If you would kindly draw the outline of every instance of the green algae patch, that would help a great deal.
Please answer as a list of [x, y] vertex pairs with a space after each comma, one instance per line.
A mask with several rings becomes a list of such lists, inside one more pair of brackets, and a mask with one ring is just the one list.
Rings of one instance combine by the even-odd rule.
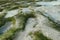
[[1, 27], [6, 23], [5, 20], [6, 19], [0, 19], [0, 27]]
[[19, 24], [20, 28], [24, 30], [25, 28], [26, 23], [29, 17], [30, 18], [35, 18], [35, 16], [33, 12], [29, 13], [25, 13], [21, 12], [17, 14], [16, 17], [19, 21], [20, 19]]
[[36, 31], [34, 32], [30, 32], [29, 34], [33, 40], [53, 40], [43, 35], [41, 31]]
[[7, 13], [1, 13], [0, 16], [0, 27], [2, 27], [6, 22], [5, 18], [4, 18], [6, 14]]
[[5, 34], [0, 35], [0, 40], [11, 40], [14, 34], [15, 34], [16, 28], [11, 28], [11, 29], [4, 33]]
[[9, 21], [13, 23], [14, 25], [16, 21], [17, 20], [13, 17], [8, 17], [10, 18], [5, 18], [7, 23], [8, 21], [9, 23]]

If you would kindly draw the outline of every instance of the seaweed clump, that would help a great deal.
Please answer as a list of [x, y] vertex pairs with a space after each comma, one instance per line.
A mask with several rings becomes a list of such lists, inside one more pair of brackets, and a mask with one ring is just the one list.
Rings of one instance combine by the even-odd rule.
[[0, 27], [2, 27], [6, 22], [6, 21], [4, 17], [5, 17], [6, 13], [2, 13], [1, 11], [0, 18]]
[[29, 35], [32, 36], [30, 37], [34, 39], [32, 40], [53, 40], [43, 35], [41, 31], [34, 31], [36, 32], [30, 32]]

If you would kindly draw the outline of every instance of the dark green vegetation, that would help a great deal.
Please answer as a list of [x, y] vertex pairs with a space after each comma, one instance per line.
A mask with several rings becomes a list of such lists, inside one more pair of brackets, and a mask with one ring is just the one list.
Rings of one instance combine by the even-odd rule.
[[36, 32], [31, 32], [30, 31], [29, 36], [30, 34], [33, 39], [34, 40], [53, 40], [43, 35], [41, 31], [34, 31]]
[[6, 22], [5, 18], [4, 18], [6, 14], [7, 13], [1, 13], [0, 16], [0, 27], [4, 25]]
[[4, 25], [6, 23], [5, 20], [6, 19], [0, 19], [0, 27]]

